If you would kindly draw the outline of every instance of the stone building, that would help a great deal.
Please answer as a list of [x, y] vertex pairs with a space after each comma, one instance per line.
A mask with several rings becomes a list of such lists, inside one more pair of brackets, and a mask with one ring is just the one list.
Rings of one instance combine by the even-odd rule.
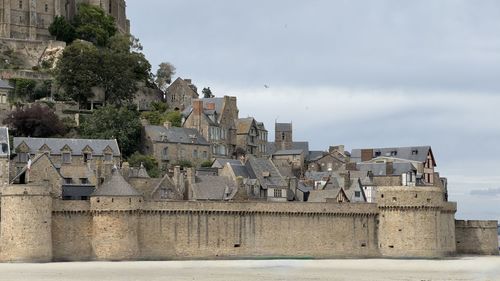
[[237, 102], [236, 97], [225, 96], [222, 98], [209, 98], [197, 99], [192, 101], [192, 106], [184, 111], [183, 123], [183, 127], [190, 128], [198, 130], [203, 137], [211, 144], [212, 154], [213, 158], [227, 158], [235, 155], [237, 140], [237, 135], [236, 122], [239, 112], [237, 106]]
[[165, 97], [168, 105], [171, 110], [177, 110], [184, 111], [192, 105], [192, 100], [200, 98], [193, 84], [191, 79], [183, 79], [179, 77], [165, 90]]
[[435, 178], [435, 168], [437, 165], [432, 150], [430, 146], [418, 146], [416, 147], [404, 147], [382, 148], [353, 149], [351, 153], [351, 162], [356, 163], [364, 162], [365, 163], [394, 163], [413, 162], [417, 172], [417, 176], [422, 178], [422, 182], [433, 186]]
[[48, 30], [55, 16], [63, 16], [68, 19], [73, 18], [77, 11], [78, 4], [83, 3], [99, 6], [107, 13], [114, 17], [116, 21], [117, 28], [121, 33], [128, 34], [130, 30], [130, 23], [126, 16], [126, 5], [125, 0], [5, 0], [0, 3], [0, 37], [6, 38], [30, 40], [48, 40], [53, 39]]
[[336, 171], [341, 169], [345, 166], [348, 161], [348, 156], [345, 154], [343, 146], [334, 146], [330, 147], [328, 152], [322, 153], [322, 155], [319, 155], [313, 159], [310, 159], [308, 165], [308, 170], [311, 171], [323, 172], [332, 171]]
[[49, 138], [25, 138], [17, 137], [13, 140], [15, 155], [12, 159], [11, 166], [11, 179], [17, 179], [23, 173], [29, 163], [33, 164], [33, 162], [40, 154], [47, 154], [57, 170], [63, 176], [63, 185], [89, 186], [99, 186], [110, 173], [112, 165], [119, 165], [121, 162], [121, 154], [116, 140], [65, 139]]
[[9, 85], [10, 84], [6, 81], [0, 79], [0, 104], [2, 104], [3, 105], [8, 103], [8, 100], [9, 94], [13, 89], [13, 87]]
[[202, 135], [195, 129], [171, 127], [171, 123], [167, 122], [162, 126], [156, 126], [148, 125], [143, 128], [142, 139], [142, 147], [143, 153], [154, 157], [159, 164], [162, 170], [166, 170], [181, 161], [188, 161], [195, 166], [198, 166], [202, 163], [211, 159], [211, 149], [210, 145]]
[[0, 184], [0, 188], [9, 184], [10, 168], [10, 161], [11, 153], [10, 149], [9, 132], [7, 127], [0, 127], [0, 180], [1, 178]]
[[237, 149], [240, 149], [245, 154], [249, 154], [253, 155], [257, 157], [261, 157], [265, 155], [267, 146], [267, 142], [268, 133], [263, 123], [261, 122], [257, 122], [252, 116], [247, 118], [243, 118], [237, 119], [236, 123], [237, 129]]

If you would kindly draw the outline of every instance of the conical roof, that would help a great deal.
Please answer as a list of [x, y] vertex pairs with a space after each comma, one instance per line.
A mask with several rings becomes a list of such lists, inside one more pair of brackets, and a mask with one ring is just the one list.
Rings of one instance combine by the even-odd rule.
[[94, 197], [134, 197], [141, 196], [141, 194], [125, 180], [116, 167], [112, 169], [112, 174], [110, 178], [102, 184], [102, 186], [97, 189], [91, 196]]
[[144, 166], [143, 163], [141, 163], [140, 168], [138, 172], [136, 177], [139, 178], [150, 178], [149, 173], [148, 175], [147, 171]]

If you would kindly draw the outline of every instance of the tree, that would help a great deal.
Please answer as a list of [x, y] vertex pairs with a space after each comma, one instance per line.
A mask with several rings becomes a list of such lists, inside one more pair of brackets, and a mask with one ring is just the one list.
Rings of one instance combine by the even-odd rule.
[[165, 91], [168, 85], [172, 82], [172, 78], [175, 74], [176, 72], [176, 68], [170, 63], [166, 62], [159, 64], [159, 69], [157, 70], [156, 79], [155, 81], [158, 87], [159, 88], [163, 91]]
[[76, 32], [74, 26], [70, 23], [62, 16], [55, 16], [54, 20], [50, 26], [49, 27], [49, 31], [51, 35], [56, 37], [56, 40], [63, 41], [69, 44], [70, 43], [74, 41], [76, 37]]
[[213, 92], [211, 91], [210, 87], [206, 87], [208, 88], [204, 88], [202, 91], [203, 96], [204, 94], [204, 98], [212, 98], [215, 96], [211, 93]]
[[111, 16], [106, 14], [104, 10], [97, 6], [86, 4], [80, 4], [78, 7], [78, 13], [73, 20], [72, 24], [75, 28], [76, 36], [79, 39], [85, 40], [99, 46], [106, 46], [109, 40], [117, 31], [114, 18]]
[[60, 136], [64, 135], [66, 128], [54, 111], [47, 107], [38, 104], [32, 105], [34, 106], [23, 108], [19, 108], [15, 110], [4, 120], [4, 124], [14, 131], [16, 136], [23, 137], [47, 137]]
[[139, 152], [134, 152], [128, 159], [128, 161], [130, 165], [130, 167], [138, 167], [142, 164], [148, 173], [150, 177], [155, 178], [159, 177], [160, 175], [160, 171], [158, 165], [158, 163], [154, 157], [147, 155], [140, 154]]
[[119, 145], [122, 153], [126, 157], [130, 156], [139, 148], [141, 132], [141, 128], [142, 128], [139, 117], [139, 113], [136, 108], [126, 107], [124, 106], [119, 108], [109, 105], [95, 110], [92, 115], [83, 118], [81, 123], [80, 130], [82, 137], [93, 139], [117, 139]]
[[182, 117], [180, 112], [178, 111], [173, 111], [166, 114], [166, 121], [169, 121], [173, 127], [182, 127]]
[[99, 74], [100, 62], [99, 53], [96, 47], [89, 43], [81, 41], [76, 41], [65, 49], [57, 65], [56, 70], [56, 81], [61, 86], [64, 91], [64, 96], [73, 100], [81, 104], [86, 104], [88, 100], [93, 97], [92, 87], [98, 86], [99, 79], [98, 72]]

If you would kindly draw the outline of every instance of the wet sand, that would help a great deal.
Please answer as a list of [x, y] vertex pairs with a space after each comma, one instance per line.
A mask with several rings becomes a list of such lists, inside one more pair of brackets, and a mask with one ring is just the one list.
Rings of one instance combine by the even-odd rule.
[[146, 280], [150, 281], [165, 280], [312, 280], [404, 280], [408, 281], [419, 280], [500, 280], [500, 257], [467, 257], [447, 260], [390, 260], [378, 259], [356, 260], [276, 260], [266, 261], [262, 260], [226, 261], [182, 261], [160, 262], [120, 262], [114, 263], [100, 262], [78, 263], [26, 264], [0, 264], [0, 280], [88, 280], [119, 281]]

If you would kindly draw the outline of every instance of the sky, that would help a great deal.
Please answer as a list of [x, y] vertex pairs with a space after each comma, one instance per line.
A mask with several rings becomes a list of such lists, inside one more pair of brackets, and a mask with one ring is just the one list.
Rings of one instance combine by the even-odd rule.
[[275, 122], [293, 122], [294, 140], [309, 140], [311, 149], [324, 151], [331, 145], [344, 144], [348, 150], [356, 148], [431, 145], [438, 165], [437, 170], [449, 180], [450, 200], [459, 201], [458, 219], [500, 219], [500, 1], [425, 0], [417, 1], [383, 0], [313, 0], [307, 1], [285, 0], [255, 0], [251, 1], [217, 0], [127, 0], [127, 12], [131, 22], [131, 32], [142, 41], [146, 56], [155, 68], [162, 62], [171, 62], [177, 69], [177, 76], [192, 79], [199, 89], [210, 87], [216, 96], [237, 96], [240, 117], [252, 116], [265, 123], [272, 141]]

